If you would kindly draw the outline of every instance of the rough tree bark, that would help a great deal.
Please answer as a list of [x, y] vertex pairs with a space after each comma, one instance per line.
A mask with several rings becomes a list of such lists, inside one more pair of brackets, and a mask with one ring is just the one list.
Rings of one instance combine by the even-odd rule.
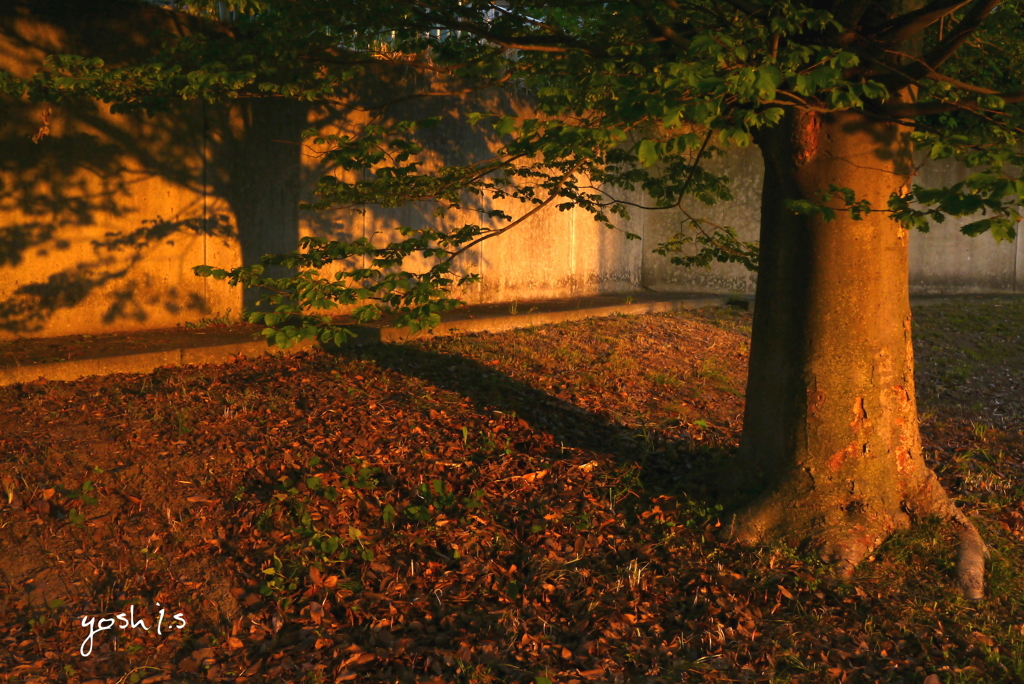
[[894, 531], [908, 527], [915, 517], [937, 515], [956, 527], [961, 539], [958, 571], [966, 595], [982, 597], [985, 547], [973, 525], [949, 498], [922, 458], [915, 394], [908, 282], [908, 233], [884, 211], [875, 211], [858, 221], [839, 209], [834, 220], [795, 214], [785, 204], [793, 198], [819, 202], [830, 183], [856, 190], [856, 196], [884, 209], [891, 193], [905, 188], [914, 170], [908, 128], [853, 112], [820, 113], [793, 109], [779, 127], [762, 132], [758, 140], [765, 162], [760, 265], [752, 339], [746, 409], [740, 455], [745, 486], [761, 494], [735, 517], [728, 529], [733, 537], [750, 543], [772, 536], [814, 545], [846, 575]]

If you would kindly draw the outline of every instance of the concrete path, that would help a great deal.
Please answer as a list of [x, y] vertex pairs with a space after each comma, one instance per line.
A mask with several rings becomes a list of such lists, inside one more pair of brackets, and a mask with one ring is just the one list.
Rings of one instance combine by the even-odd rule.
[[[163, 366], [227, 362], [240, 356], [252, 357], [282, 351], [257, 338], [260, 326], [236, 325], [191, 329], [183, 328], [103, 335], [81, 335], [58, 338], [26, 339], [0, 344], [0, 386], [39, 380], [71, 381], [90, 376], [117, 373], [146, 373]], [[441, 324], [429, 332], [411, 335], [407, 329], [397, 329], [385, 322], [374, 325], [351, 326], [359, 334], [354, 343], [399, 342], [422, 336], [472, 332], [493, 332], [615, 314], [645, 314], [724, 305], [730, 300], [727, 296], [640, 293], [631, 295], [605, 295], [567, 299], [470, 306], [448, 313]], [[297, 344], [285, 353], [313, 348], [313, 343]]]

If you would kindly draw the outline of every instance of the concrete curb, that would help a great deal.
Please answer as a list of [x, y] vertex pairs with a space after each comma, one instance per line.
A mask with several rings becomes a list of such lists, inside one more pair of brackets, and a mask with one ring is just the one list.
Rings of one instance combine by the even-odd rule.
[[[225, 363], [237, 357], [256, 357], [270, 353], [293, 353], [314, 348], [317, 344], [307, 341], [285, 350], [270, 346], [262, 339], [220, 345], [187, 347], [170, 350], [14, 366], [0, 367], [0, 386], [38, 381], [73, 381], [92, 376], [120, 373], [148, 373], [160, 367]], [[412, 334], [408, 330], [389, 327], [352, 326], [357, 335], [356, 344], [380, 342], [402, 342], [426, 337], [475, 332], [501, 332], [515, 329], [618, 314], [631, 315], [658, 313], [726, 305], [730, 298], [723, 296], [703, 296], [564, 310], [504, 315], [492, 315], [444, 322], [430, 331]]]
[[545, 312], [528, 312], [520, 314], [494, 316], [443, 322], [431, 331], [412, 335], [406, 329], [390, 328], [377, 328], [381, 336], [373, 341], [400, 342], [424, 337], [476, 332], [500, 332], [516, 329], [619, 314], [630, 315], [661, 313], [689, 309], [722, 306], [729, 302], [729, 297], [719, 296], [705, 297], [636, 303]]
[[286, 350], [270, 347], [263, 341], [256, 341], [204, 347], [181, 348], [173, 350], [45, 363], [0, 368], [0, 386], [36, 381], [40, 379], [51, 381], [73, 381], [91, 376], [121, 373], [147, 373], [161, 367], [213, 363], [223, 363], [240, 356], [258, 356], [268, 353], [301, 351], [313, 347], [312, 343], [297, 344], [292, 349]]

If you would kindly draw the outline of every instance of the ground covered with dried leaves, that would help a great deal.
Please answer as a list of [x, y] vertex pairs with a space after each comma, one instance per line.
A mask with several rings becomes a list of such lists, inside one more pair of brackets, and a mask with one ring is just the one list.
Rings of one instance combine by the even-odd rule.
[[509, 332], [267, 358], [63, 383], [34, 383], [0, 389], [0, 680], [15, 682], [530, 682], [535, 684], [605, 682], [1024, 682], [1024, 299], [965, 298], [925, 303], [915, 310], [920, 399], [927, 456], [957, 500], [974, 516], [992, 548], [988, 597], [974, 604], [961, 598], [954, 583], [954, 540], [930, 521], [892, 539], [845, 583], [810, 554], [779, 547], [741, 549], [717, 542], [721, 473], [735, 448], [741, 423], [750, 316], [732, 309], [592, 320]]

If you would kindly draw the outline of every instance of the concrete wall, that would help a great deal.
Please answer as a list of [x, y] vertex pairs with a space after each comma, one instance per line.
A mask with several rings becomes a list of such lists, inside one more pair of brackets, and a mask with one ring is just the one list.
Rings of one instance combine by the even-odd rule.
[[[961, 234], [960, 228], [979, 217], [947, 218], [944, 223], [932, 225], [928, 233], [913, 231], [910, 236], [910, 287], [913, 294], [992, 293], [1024, 292], [1024, 238], [1020, 234], [1013, 242], [997, 242], [989, 233], [972, 238]], [[764, 167], [758, 150], [753, 146], [736, 150], [710, 164], [712, 170], [732, 178], [733, 201], [710, 207], [699, 206], [692, 202], [686, 207], [690, 212], [714, 222], [733, 227], [743, 241], [756, 241], [759, 232], [761, 187]], [[671, 265], [667, 260], [645, 250], [643, 256], [643, 285], [658, 291], [714, 292], [752, 294], [756, 285], [756, 275], [735, 264], [716, 264], [710, 269], [682, 269]], [[949, 160], [931, 161], [924, 161], [914, 182], [925, 187], [947, 187], [963, 180], [970, 173], [966, 168]], [[679, 225], [679, 214], [646, 212], [642, 219], [645, 242], [654, 243], [667, 240]]]
[[[155, 117], [115, 115], [101, 102], [76, 102], [51, 109], [4, 100], [0, 120], [0, 338], [98, 332], [173, 325], [238, 306], [236, 295], [223, 285], [194, 278], [190, 267], [209, 258], [238, 260], [236, 224], [208, 210], [205, 111], [196, 103], [175, 106], [171, 112]], [[191, 30], [188, 19], [159, 10], [118, 3], [65, 3], [40, 1], [34, 4], [5, 2], [0, 5], [0, 65], [22, 77], [35, 72], [48, 52], [72, 52], [101, 57], [111, 64], [122, 62], [161, 31], [180, 34]], [[49, 134], [32, 140], [48, 120]]]
[[[1013, 242], [997, 242], [989, 233], [971, 238], [960, 233], [960, 227], [982, 216], [948, 220], [940, 224], [932, 224], [928, 233], [913, 232], [910, 243], [911, 285], [912, 292], [924, 294], [950, 293], [1003, 293], [1024, 292], [1024, 237], [1019, 234]], [[947, 187], [965, 179], [970, 173], [966, 168], [949, 160], [927, 161], [914, 182], [925, 187]]]
[[[457, 293], [469, 303], [555, 298], [599, 293], [632, 292], [639, 287], [641, 247], [634, 241], [627, 241], [623, 230], [613, 231], [598, 225], [588, 212], [576, 209], [562, 211], [551, 204], [504, 235], [482, 242], [456, 259], [456, 273], [478, 273], [482, 280]], [[533, 115], [526, 105], [500, 93], [485, 93], [469, 98], [438, 98], [387, 108], [388, 120], [440, 117], [440, 124], [420, 130], [416, 137], [425, 149], [426, 166], [461, 165], [492, 158], [501, 141], [479, 129], [469, 129], [461, 117], [466, 111], [503, 110], [512, 115]], [[482, 206], [478, 197], [461, 210], [450, 212], [442, 221], [433, 216], [433, 203], [411, 204], [393, 210], [370, 206], [362, 215], [352, 211], [330, 212], [304, 212], [300, 222], [300, 233], [325, 237], [370, 238], [377, 246], [400, 238], [397, 227], [429, 224], [451, 228], [470, 223], [487, 223], [475, 209], [501, 209], [518, 218], [531, 206], [512, 199], [488, 201]], [[373, 98], [393, 98], [410, 84], [388, 82], [385, 74], [377, 74], [361, 90], [371, 93], [353, 95], [360, 107], [376, 107], [381, 103]], [[348, 127], [352, 131], [359, 123], [354, 113], [339, 121], [336, 113], [320, 109], [309, 122], [322, 130], [333, 132]], [[306, 198], [323, 170], [317, 161], [317, 150], [307, 149], [303, 162]], [[430, 266], [416, 257], [408, 259], [404, 268], [423, 271]], [[491, 221], [493, 227], [504, 225]]]
[[[741, 265], [716, 263], [709, 269], [698, 268], [688, 269], [673, 265], [668, 258], [650, 252], [656, 245], [669, 240], [680, 228], [684, 217], [681, 211], [669, 210], [642, 212], [640, 217], [645, 246], [642, 265], [642, 284], [655, 291], [745, 294], [753, 294], [757, 276]], [[739, 239], [745, 242], [758, 242], [760, 227], [760, 206], [763, 176], [763, 164], [758, 147], [734, 148], [727, 156], [712, 159], [708, 165], [710, 171], [728, 177], [731, 182], [732, 201], [709, 206], [692, 199], [685, 202], [683, 207], [689, 215], [736, 230]]]
[[[48, 117], [49, 133], [36, 143], [31, 139], [47, 119], [42, 108], [19, 102], [0, 102], [0, 339], [109, 332], [172, 326], [242, 310], [242, 294], [224, 284], [192, 276], [191, 266], [204, 263], [226, 267], [257, 261], [264, 254], [294, 250], [301, 235], [372, 238], [378, 245], [396, 237], [395, 227], [431, 221], [431, 207], [413, 205], [393, 210], [299, 212], [298, 199], [308, 199], [323, 169], [318, 150], [303, 145], [299, 134], [311, 125], [325, 131], [354, 129], [365, 122], [357, 108], [326, 109], [281, 100], [253, 100], [218, 108], [188, 102], [156, 116], [112, 114], [102, 103], [84, 102], [54, 108]], [[751, 293], [756, 278], [740, 266], [716, 264], [711, 270], [684, 270], [650, 251], [678, 229], [681, 217], [678, 211], [636, 211], [614, 231], [596, 224], [585, 211], [548, 208], [507, 234], [479, 245], [460, 258], [459, 269], [482, 274], [483, 280], [460, 293], [470, 303], [541, 299], [638, 290]], [[99, 55], [112, 64], [143, 48], [157, 31], [177, 33], [195, 30], [194, 21], [162, 10], [106, 0], [83, 3], [0, 2], [0, 65], [19, 74], [34, 73], [47, 53], [73, 52]], [[912, 237], [912, 287], [919, 292], [1024, 292], [1024, 248], [1021, 243], [997, 244], [988, 235], [970, 240], [957, 232], [958, 224], [948, 223]], [[743, 240], [758, 239], [762, 166], [757, 149], [750, 146], [714, 161], [714, 169], [733, 178], [734, 201], [711, 207], [686, 205], [691, 214], [735, 228]], [[470, 101], [438, 99], [415, 110], [419, 116], [439, 115], [443, 123], [422, 136], [436, 163], [461, 163], [493, 152], [499, 142], [459, 124], [455, 114], [474, 106]], [[967, 173], [953, 165], [932, 163], [922, 171], [922, 185], [949, 185]], [[378, 81], [364, 84], [352, 103], [394, 94], [396, 85]], [[491, 94], [489, 104], [523, 114], [523, 104]], [[448, 219], [475, 223], [477, 216], [466, 210]], [[395, 119], [410, 116], [409, 104], [390, 113]], [[522, 204], [506, 201], [505, 208], [513, 215], [521, 213]], [[642, 242], [625, 240], [626, 229], [644, 237]]]

